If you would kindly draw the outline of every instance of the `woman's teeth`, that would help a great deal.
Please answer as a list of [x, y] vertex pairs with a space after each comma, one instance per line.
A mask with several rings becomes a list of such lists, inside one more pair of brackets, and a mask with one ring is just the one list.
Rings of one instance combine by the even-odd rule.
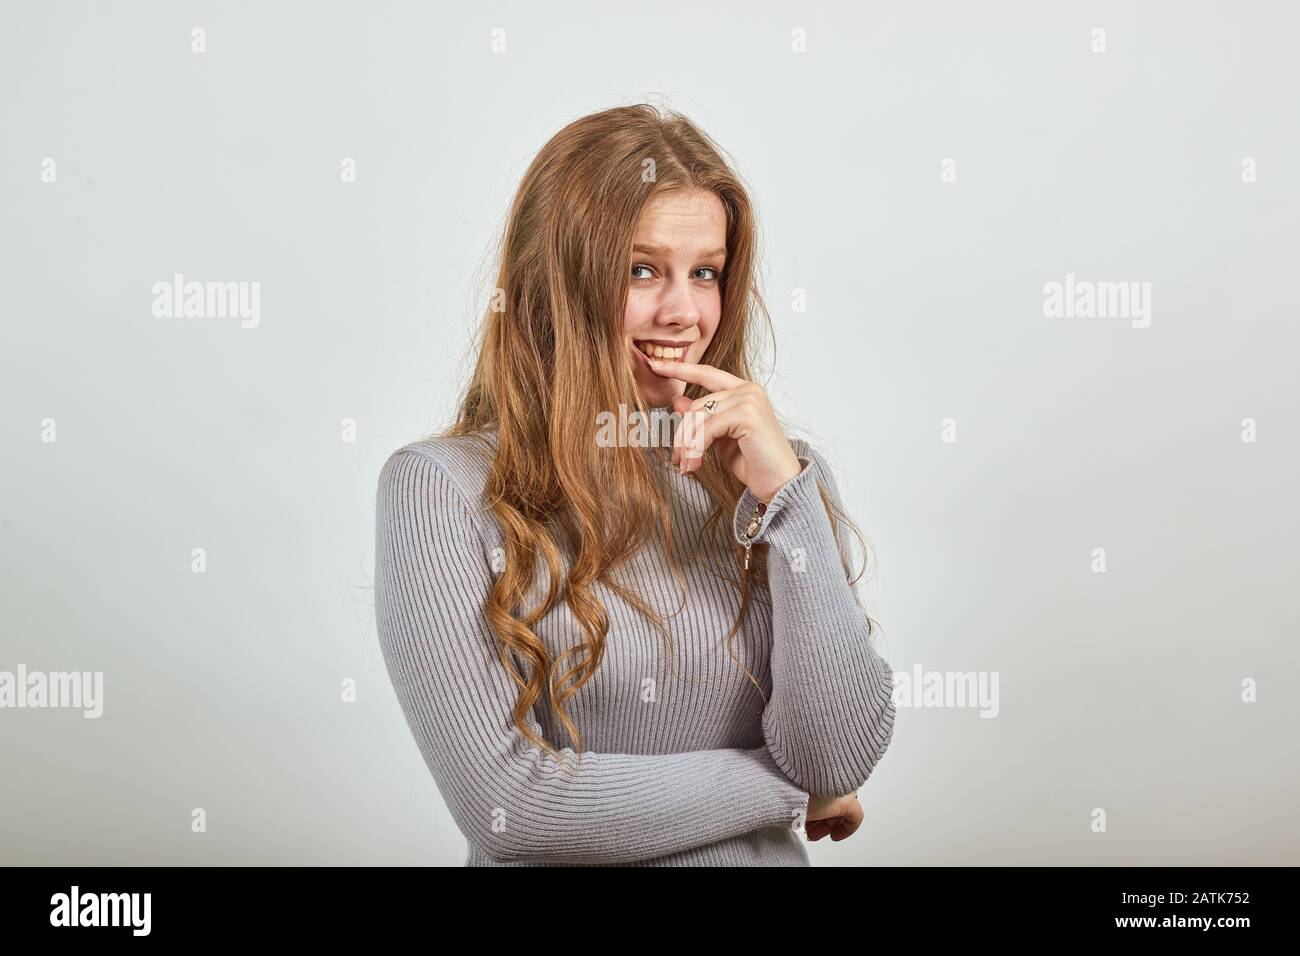
[[638, 341], [637, 347], [648, 356], [676, 361], [680, 361], [684, 355], [686, 348], [669, 348]]

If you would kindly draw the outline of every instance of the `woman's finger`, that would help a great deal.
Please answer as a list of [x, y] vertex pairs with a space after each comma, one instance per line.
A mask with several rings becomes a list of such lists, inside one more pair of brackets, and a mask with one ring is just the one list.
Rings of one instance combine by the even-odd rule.
[[679, 430], [682, 444], [680, 470], [683, 475], [698, 470], [702, 465], [705, 454], [718, 438], [727, 435], [739, 421], [736, 411], [736, 405], [732, 404], [726, 409], [719, 408], [712, 416], [705, 411], [692, 411], [683, 417], [683, 428]]
[[741, 440], [751, 432], [753, 425], [753, 405], [749, 392], [734, 391], [724, 404], [720, 403], [712, 416], [707, 411], [691, 412], [692, 424], [684, 436], [683, 473], [691, 473], [702, 467], [704, 454], [713, 446]]
[[663, 377], [676, 379], [687, 383], [698, 384], [711, 391], [720, 391], [736, 387], [745, 383], [743, 379], [710, 365], [658, 359], [650, 361], [652, 369]]
[[[717, 416], [721, 409], [739, 398], [741, 393], [733, 388], [721, 391], [708, 393], [696, 400], [681, 398], [677, 400], [683, 404], [681, 412], [681, 426], [674, 431], [674, 463], [680, 466], [681, 460], [680, 448], [689, 443], [699, 426]], [[695, 462], [693, 467], [689, 467], [681, 473], [698, 470], [699, 462]], [[715, 407], [711, 413], [707, 407], [709, 402], [713, 402]]]
[[824, 820], [806, 822], [805, 829], [805, 833], [807, 840], [814, 842], [826, 836], [829, 830]]

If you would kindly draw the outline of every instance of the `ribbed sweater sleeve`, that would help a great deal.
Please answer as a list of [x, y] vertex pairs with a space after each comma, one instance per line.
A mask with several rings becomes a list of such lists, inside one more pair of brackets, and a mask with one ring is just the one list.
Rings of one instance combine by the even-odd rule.
[[[802, 824], [809, 795], [778, 768], [768, 747], [705, 750], [655, 755], [584, 752], [576, 770], [572, 748], [563, 748], [564, 766], [523, 736], [513, 722], [512, 711], [518, 691], [501, 662], [483, 607], [494, 577], [486, 540], [462, 490], [437, 460], [405, 447], [392, 455], [382, 469], [378, 485], [375, 572], [376, 623], [383, 654], [400, 706], [440, 792], [460, 830], [496, 862], [560, 861], [598, 865], [651, 859], [770, 826]], [[542, 735], [534, 713], [529, 712], [529, 729]]]
[[800, 473], [784, 485], [768, 504], [752, 539], [745, 536], [760, 501], [746, 488], [732, 518], [737, 542], [768, 543], [768, 575], [772, 606], [771, 697], [763, 715], [763, 734], [777, 763], [792, 780], [813, 794], [829, 796], [854, 793], [867, 779], [891, 741], [895, 716], [891, 669], [872, 646], [865, 611], [857, 602], [840, 559], [841, 547], [847, 556], [847, 535], [841, 522], [838, 540], [814, 480], [818, 478], [843, 514], [838, 485], [822, 455], [805, 443]]

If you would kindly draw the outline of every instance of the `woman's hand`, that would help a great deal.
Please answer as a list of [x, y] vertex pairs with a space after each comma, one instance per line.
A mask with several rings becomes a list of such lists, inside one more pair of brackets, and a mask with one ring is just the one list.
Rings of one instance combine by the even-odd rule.
[[811, 794], [805, 824], [805, 833], [808, 841], [815, 841], [829, 835], [835, 843], [852, 835], [863, 822], [864, 814], [856, 794], [837, 797], [823, 797]]
[[[698, 469], [707, 450], [714, 446], [724, 465], [761, 501], [768, 503], [787, 482], [800, 473], [802, 465], [781, 428], [763, 387], [709, 365], [663, 360], [650, 360], [652, 369], [661, 376], [700, 385], [708, 392], [694, 402], [682, 395], [674, 400], [674, 411], [681, 413], [683, 425], [674, 435], [673, 461], [684, 475]], [[711, 416], [705, 406], [710, 400], [716, 403]]]

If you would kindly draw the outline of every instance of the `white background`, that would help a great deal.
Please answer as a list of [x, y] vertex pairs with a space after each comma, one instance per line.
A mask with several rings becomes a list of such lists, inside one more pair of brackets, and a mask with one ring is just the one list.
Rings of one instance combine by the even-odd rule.
[[[489, 250], [526, 163], [557, 129], [586, 112], [649, 98], [687, 113], [728, 150], [761, 212], [765, 288], [776, 328], [776, 374], [766, 381], [779, 413], [825, 450], [878, 565], [864, 595], [886, 631], [881, 651], [895, 670], [998, 671], [1000, 716], [988, 720], [972, 709], [901, 709], [892, 748], [861, 792], [867, 823], [849, 842], [809, 844], [814, 864], [1275, 864], [1300, 862], [1297, 670], [1297, 236], [1300, 154], [1295, 6], [1279, 3], [546, 4], [168, 3], [7, 4], [0, 29], [0, 442], [0, 669], [104, 671], [104, 713], [0, 709], [0, 862], [43, 864], [463, 863], [465, 848], [404, 723], [378, 650], [371, 608], [375, 479], [388, 453], [449, 419], [461, 388]], [[178, 272], [195, 280], [261, 282], [261, 321], [154, 318], [151, 287]], [[1042, 286], [1069, 273], [1086, 280], [1151, 282], [1152, 320], [1044, 318]], [[190, 572], [194, 547], [207, 549], [207, 573]], [[1258, 681], [1258, 703], [1240, 701], [1244, 678]], [[356, 419], [357, 442], [340, 441], [341, 419]], [[357, 703], [339, 701], [345, 678], [358, 681]], [[194, 807], [207, 811], [207, 833], [190, 832]], [[1242, 419], [1256, 419], [1258, 442], [1242, 443]], [[207, 53], [191, 52], [193, 28], [206, 29]], [[940, 181], [943, 158], [956, 159], [957, 182]], [[344, 158], [356, 159], [357, 183], [340, 181]], [[1092, 809], [1107, 811], [1107, 832], [1092, 833]], [[1242, 182], [1242, 159], [1255, 159], [1258, 182]], [[57, 442], [41, 442], [43, 419], [56, 419]], [[943, 419], [956, 420], [957, 442], [940, 441]], [[1090, 570], [1096, 547], [1106, 548], [1107, 573]], [[807, 290], [807, 312], [792, 311], [793, 288]], [[807, 53], [791, 52], [793, 30], [806, 30]], [[57, 182], [41, 182], [43, 159], [56, 160]], [[1092, 53], [1093, 28], [1106, 30], [1106, 53]]]

